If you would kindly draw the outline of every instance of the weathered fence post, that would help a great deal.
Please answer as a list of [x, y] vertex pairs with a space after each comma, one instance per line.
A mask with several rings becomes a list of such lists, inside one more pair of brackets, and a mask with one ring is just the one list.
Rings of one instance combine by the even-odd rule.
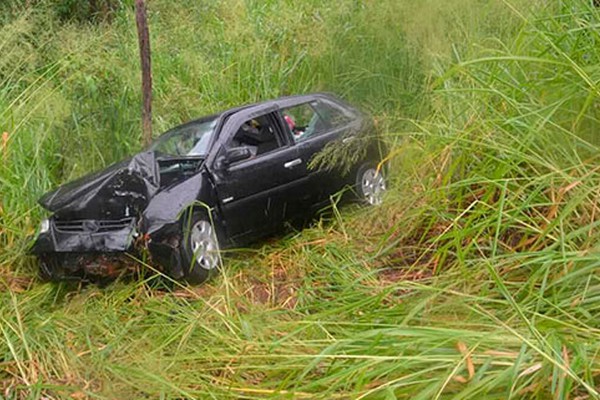
[[152, 138], [152, 83], [151, 60], [149, 32], [147, 18], [146, 6], [144, 0], [135, 0], [136, 20], [138, 34], [142, 79], [142, 141], [145, 146], [151, 142]]

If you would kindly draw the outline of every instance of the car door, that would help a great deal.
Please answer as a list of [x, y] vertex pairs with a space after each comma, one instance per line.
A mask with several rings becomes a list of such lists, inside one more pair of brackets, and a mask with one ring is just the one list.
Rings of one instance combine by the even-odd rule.
[[[285, 217], [288, 200], [296, 195], [302, 181], [306, 179], [302, 172], [298, 150], [288, 138], [282, 128], [274, 106], [268, 107], [256, 107], [238, 112], [227, 121], [222, 130], [223, 135], [221, 153], [225, 154], [229, 148], [248, 146], [252, 153], [252, 157], [226, 166], [219, 165], [219, 156], [215, 159], [214, 174], [215, 187], [219, 205], [225, 224], [228, 236], [235, 242], [244, 242], [248, 239], [254, 239], [268, 234], [281, 225]], [[265, 139], [272, 135], [276, 139], [276, 143]]]
[[298, 150], [299, 157], [302, 161], [299, 172], [306, 177], [304, 193], [310, 193], [309, 204], [318, 206], [329, 201], [329, 196], [341, 189], [347, 181], [339, 169], [310, 168], [310, 163], [321, 150], [330, 143], [339, 140], [353, 140], [351, 135], [355, 130], [355, 119], [350, 113], [344, 113], [341, 107], [337, 107], [334, 103], [321, 99], [314, 99], [306, 102], [283, 107], [280, 112], [293, 139]]

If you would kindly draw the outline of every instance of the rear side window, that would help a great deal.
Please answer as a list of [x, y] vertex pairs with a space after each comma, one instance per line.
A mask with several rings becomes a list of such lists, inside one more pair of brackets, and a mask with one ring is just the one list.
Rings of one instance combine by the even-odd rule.
[[351, 122], [354, 116], [346, 110], [332, 103], [323, 101], [317, 101], [314, 105], [317, 112], [323, 120], [327, 121], [328, 126], [332, 129], [342, 127], [346, 125]]
[[309, 139], [345, 125], [349, 123], [352, 119], [352, 115], [336, 105], [328, 102], [320, 101], [314, 101], [286, 108], [281, 110], [282, 116], [296, 143]]

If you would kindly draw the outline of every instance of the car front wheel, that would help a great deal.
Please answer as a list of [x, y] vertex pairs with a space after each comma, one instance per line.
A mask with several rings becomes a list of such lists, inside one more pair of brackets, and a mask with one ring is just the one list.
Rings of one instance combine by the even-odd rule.
[[383, 196], [386, 190], [386, 185], [385, 178], [382, 171], [377, 169], [377, 165], [370, 163], [361, 166], [357, 172], [356, 181], [356, 190], [360, 199], [366, 203], [372, 205], [380, 205], [383, 200]]
[[183, 231], [182, 256], [184, 275], [185, 280], [189, 283], [194, 284], [198, 284], [204, 282], [216, 273], [221, 264], [220, 249], [216, 233], [211, 223], [200, 213], [194, 213], [184, 221]]

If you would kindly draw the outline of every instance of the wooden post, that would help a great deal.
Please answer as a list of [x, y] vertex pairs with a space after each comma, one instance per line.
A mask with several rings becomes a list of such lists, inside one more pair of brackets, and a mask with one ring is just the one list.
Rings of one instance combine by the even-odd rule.
[[143, 0], [135, 0], [136, 16], [136, 20], [138, 35], [141, 66], [142, 78], [142, 141], [144, 146], [149, 145], [152, 139], [152, 84], [151, 59], [149, 33], [145, 1]]
[[4, 163], [8, 158], [8, 147], [9, 133], [7, 132], [3, 132], [1, 137], [0, 148], [0, 157]]

